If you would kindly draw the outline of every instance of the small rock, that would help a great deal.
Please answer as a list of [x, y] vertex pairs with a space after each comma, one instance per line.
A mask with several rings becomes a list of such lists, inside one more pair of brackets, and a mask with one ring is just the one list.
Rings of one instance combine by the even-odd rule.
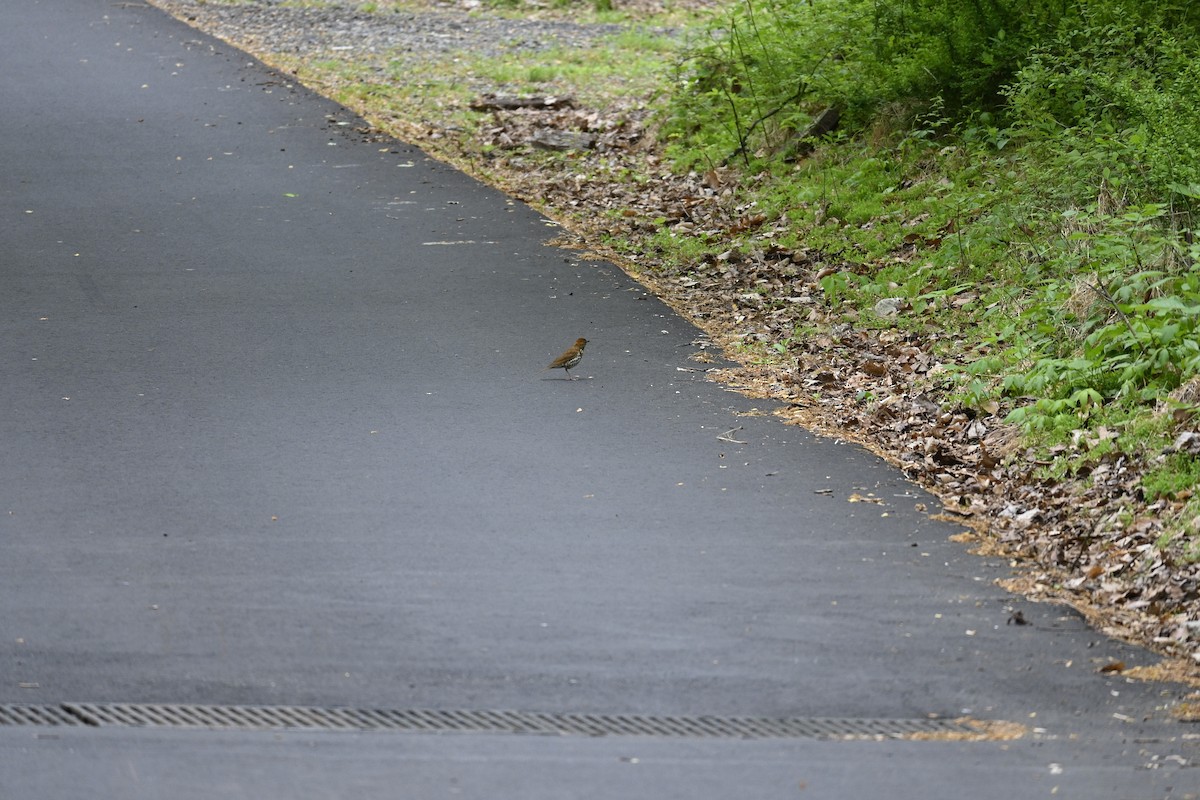
[[561, 151], [590, 149], [596, 146], [597, 137], [593, 134], [562, 131], [551, 129], [541, 129], [536, 132], [528, 142], [532, 145], [543, 149]]
[[1192, 455], [1196, 455], [1200, 454], [1200, 432], [1192, 431], [1184, 431], [1177, 436], [1172, 446], [1173, 451], [1180, 451]]
[[903, 306], [904, 302], [903, 298], [890, 297], [892, 298], [882, 298], [874, 305], [874, 313], [881, 318], [888, 317], [897, 316]]

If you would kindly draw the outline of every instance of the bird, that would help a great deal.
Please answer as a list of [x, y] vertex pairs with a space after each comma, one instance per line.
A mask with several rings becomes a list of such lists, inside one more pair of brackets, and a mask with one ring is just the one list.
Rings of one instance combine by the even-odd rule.
[[576, 380], [577, 378], [571, 376], [569, 370], [577, 366], [581, 361], [585, 348], [588, 343], [586, 339], [581, 337], [576, 340], [574, 344], [561, 355], [545, 368], [545, 370], [562, 368], [566, 372], [568, 380]]

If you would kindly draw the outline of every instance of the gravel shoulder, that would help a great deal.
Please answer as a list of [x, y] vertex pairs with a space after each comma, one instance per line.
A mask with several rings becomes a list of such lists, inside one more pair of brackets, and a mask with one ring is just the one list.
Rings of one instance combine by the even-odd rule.
[[268, 2], [227, 5], [193, 0], [153, 0], [155, 5], [213, 35], [234, 43], [257, 54], [264, 53], [317, 57], [352, 52], [359, 57], [373, 55], [425, 64], [431, 59], [468, 53], [491, 58], [518, 52], [541, 52], [560, 47], [583, 47], [622, 31], [625, 26], [614, 24], [583, 24], [557, 19], [524, 19], [480, 14], [454, 7], [438, 6], [423, 10], [399, 10], [385, 14], [360, 12], [356, 3], [342, 2], [310, 7]]

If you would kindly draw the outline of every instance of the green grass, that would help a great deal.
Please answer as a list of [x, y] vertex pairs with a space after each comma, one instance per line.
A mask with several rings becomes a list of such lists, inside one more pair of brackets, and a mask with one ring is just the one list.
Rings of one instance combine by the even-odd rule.
[[327, 87], [338, 101], [356, 107], [367, 106], [399, 117], [427, 106], [438, 109], [438, 116], [450, 118], [452, 125], [473, 131], [482, 116], [466, 108], [470, 101], [487, 92], [518, 94], [571, 94], [584, 106], [618, 97], [640, 97], [653, 90], [675, 46], [671, 39], [633, 30], [598, 42], [593, 47], [552, 49], [535, 53], [516, 50], [497, 57], [458, 57], [421, 69], [422, 79], [414, 80], [411, 65], [402, 58], [388, 58], [373, 64], [348, 59], [328, 58], [307, 63], [296, 61], [290, 66], [300, 72], [301, 78]]
[[1177, 453], [1166, 456], [1161, 463], [1149, 471], [1144, 477], [1142, 483], [1143, 491], [1147, 499], [1152, 501], [1162, 497], [1174, 499], [1182, 492], [1189, 491], [1200, 484], [1200, 459], [1185, 453]]
[[583, 48], [558, 48], [537, 52], [513, 52], [499, 58], [465, 59], [448, 67], [453, 72], [514, 91], [545, 91], [547, 86], [556, 86], [575, 95], [581, 103], [587, 104], [599, 97], [644, 94], [658, 85], [659, 77], [676, 44], [667, 38], [642, 32], [630, 31], [598, 41], [594, 46]]

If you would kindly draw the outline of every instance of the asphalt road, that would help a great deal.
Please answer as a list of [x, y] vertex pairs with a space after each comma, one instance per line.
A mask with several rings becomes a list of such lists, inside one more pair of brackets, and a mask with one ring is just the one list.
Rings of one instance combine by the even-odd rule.
[[[151, 703], [750, 717], [908, 719], [969, 717], [1025, 725], [1021, 739], [983, 742], [678, 739], [652, 735], [573, 736], [0, 725], [0, 798], [612, 797], [1171, 798], [1200, 796], [1200, 729], [1173, 721], [1163, 709], [1183, 690], [1096, 672], [1107, 662], [1154, 663], [1153, 655], [1102, 637], [1067, 609], [1029, 604], [992, 585], [1008, 566], [972, 555], [948, 538], [962, 530], [918, 512], [929, 500], [869, 453], [786, 426], [695, 372], [699, 333], [614, 267], [547, 245], [556, 229], [538, 214], [401, 143], [361, 133], [353, 116], [237, 51], [142, 5], [101, 0], [29, 0], [0, 7], [0, 409], [0, 704]], [[539, 370], [579, 335], [591, 341], [575, 382]], [[1015, 609], [1032, 624], [1006, 624]]]

